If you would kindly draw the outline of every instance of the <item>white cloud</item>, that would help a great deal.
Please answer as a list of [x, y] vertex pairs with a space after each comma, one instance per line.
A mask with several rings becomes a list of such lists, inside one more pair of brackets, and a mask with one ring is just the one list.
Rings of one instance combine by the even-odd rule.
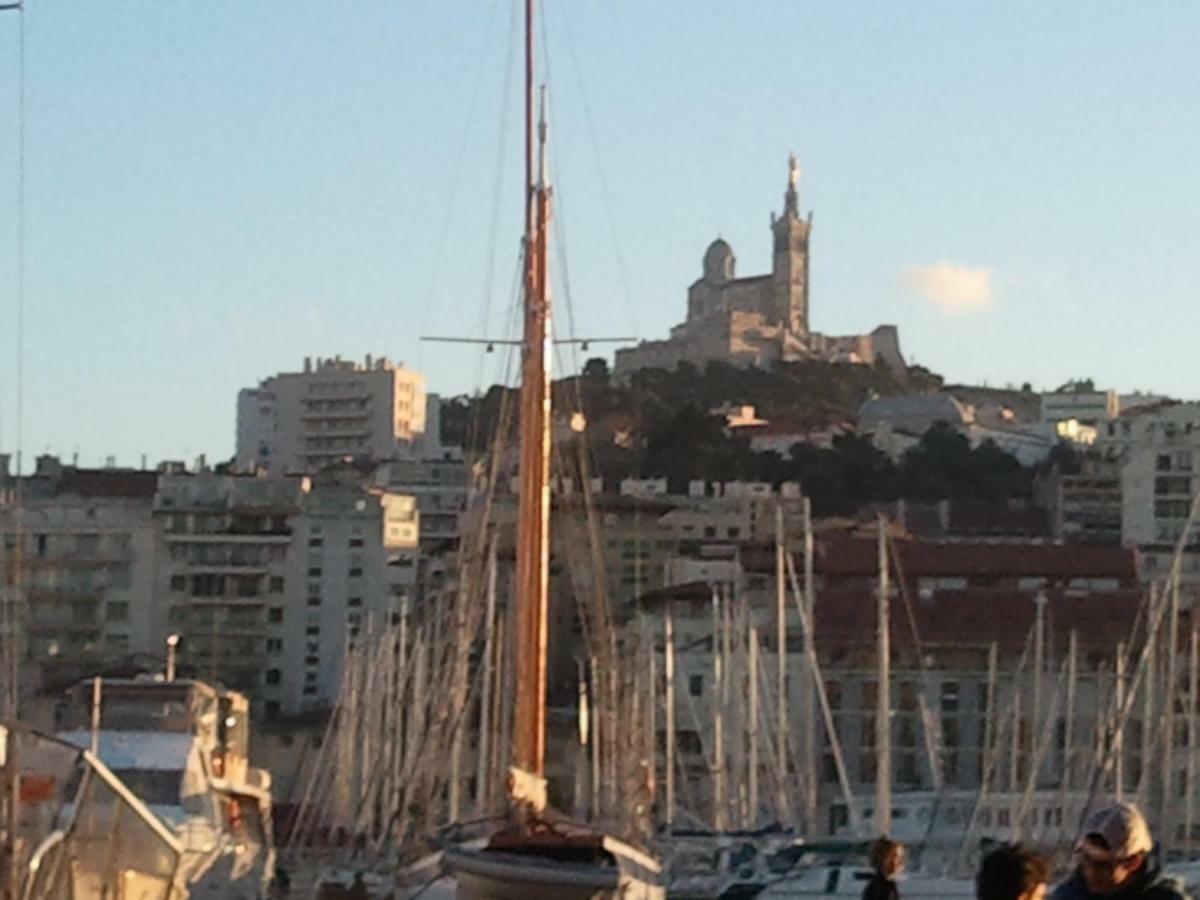
[[908, 289], [935, 306], [944, 314], [954, 316], [985, 311], [991, 306], [992, 296], [991, 280], [992, 270], [988, 268], [975, 268], [942, 262], [931, 265], [907, 267], [903, 273], [903, 281]]

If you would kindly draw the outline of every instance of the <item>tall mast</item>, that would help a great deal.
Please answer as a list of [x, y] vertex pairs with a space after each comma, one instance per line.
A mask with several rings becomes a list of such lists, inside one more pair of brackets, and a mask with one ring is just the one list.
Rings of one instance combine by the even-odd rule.
[[668, 835], [671, 831], [674, 823], [675, 803], [675, 657], [673, 618], [673, 611], [670, 601], [667, 601], [664, 626], [665, 728], [664, 777], [665, 781], [665, 824]]
[[546, 672], [549, 562], [550, 362], [550, 315], [546, 252], [549, 212], [545, 143], [546, 132], [544, 88], [542, 93], [541, 114], [536, 131], [538, 166], [534, 182], [533, 71], [533, 0], [526, 0], [526, 78], [525, 82], [527, 219], [524, 260], [524, 321], [520, 402], [520, 464], [519, 479], [515, 651], [517, 680], [513, 747], [515, 766], [541, 780], [544, 776]]
[[1194, 794], [1196, 782], [1197, 714], [1197, 690], [1200, 685], [1200, 635], [1194, 619], [1191, 626], [1189, 649], [1187, 729], [1187, 754], [1186, 759], [1184, 848], [1190, 852], [1193, 846]]
[[880, 515], [878, 522], [878, 571], [879, 575], [878, 592], [877, 653], [878, 675], [876, 698], [876, 776], [875, 819], [876, 831], [882, 835], [888, 835], [891, 829], [891, 802], [890, 662], [889, 585], [885, 519]]
[[778, 793], [777, 806], [781, 817], [786, 821], [789, 811], [788, 794], [789, 770], [787, 748], [787, 741], [789, 730], [787, 668], [787, 636], [783, 512], [781, 502], [775, 508], [775, 542], [776, 634], [776, 699], [777, 703], [776, 758], [778, 770]]

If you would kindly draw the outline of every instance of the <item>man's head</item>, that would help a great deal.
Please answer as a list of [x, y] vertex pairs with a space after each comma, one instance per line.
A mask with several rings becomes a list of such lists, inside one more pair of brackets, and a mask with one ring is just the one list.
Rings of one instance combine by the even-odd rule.
[[1117, 892], [1141, 871], [1153, 846], [1152, 836], [1144, 817], [1134, 804], [1118, 803], [1097, 810], [1089, 816], [1085, 822], [1075, 849], [1075, 856], [1079, 871], [1088, 889], [1093, 893], [1103, 895]]
[[880, 837], [872, 842], [869, 853], [870, 861], [873, 868], [882, 875], [889, 878], [897, 874], [903, 869], [904, 859], [904, 848], [901, 843], [886, 837]]
[[984, 858], [976, 879], [976, 895], [979, 900], [1044, 900], [1051, 867], [1045, 858], [1017, 844], [1011, 844], [994, 849]]

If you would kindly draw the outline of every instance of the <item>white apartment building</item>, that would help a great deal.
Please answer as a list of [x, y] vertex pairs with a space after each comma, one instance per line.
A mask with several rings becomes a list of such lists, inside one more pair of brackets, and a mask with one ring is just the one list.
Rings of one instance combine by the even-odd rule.
[[241, 471], [268, 470], [275, 474], [312, 472], [348, 456], [383, 460], [415, 452], [426, 438], [426, 383], [422, 375], [386, 358], [367, 355], [363, 363], [340, 359], [305, 358], [302, 372], [278, 374], [239, 392], [237, 405], [236, 466]]
[[323, 481], [320, 475], [302, 499], [299, 515], [292, 521], [294, 539], [279, 644], [272, 645], [273, 657], [264, 674], [267, 713], [292, 713], [329, 707], [338, 695], [346, 649], [359, 638], [395, 623], [415, 593], [418, 556], [419, 515], [415, 497], [368, 488], [354, 478]]
[[337, 695], [346, 643], [356, 639], [370, 616], [389, 616], [412, 588], [419, 523], [414, 499], [371, 488], [362, 472], [349, 464], [315, 476], [280, 479], [203, 473], [163, 475], [154, 506], [162, 545], [156, 585], [165, 616], [160, 639], [173, 632], [180, 636], [180, 670], [248, 692], [266, 717], [327, 707]]
[[376, 484], [390, 492], [410, 495], [415, 498], [420, 514], [420, 546], [423, 553], [433, 555], [454, 549], [458, 542], [460, 518], [467, 506], [472, 488], [469, 467], [459, 458], [450, 453], [450, 458], [427, 459], [396, 459], [381, 464], [375, 473]]
[[1095, 425], [1116, 418], [1120, 412], [1120, 399], [1116, 391], [1059, 391], [1043, 393], [1040, 399], [1040, 423], [1048, 425], [1052, 425], [1073, 420], [1086, 425]]
[[[1193, 472], [1200, 463], [1200, 403], [1176, 403], [1125, 415], [1101, 425], [1094, 447], [1100, 459], [1090, 463], [1084, 475], [1065, 480], [1064, 488], [1078, 483], [1088, 490], [1087, 477], [1098, 476], [1095, 487], [1103, 492], [1090, 497], [1089, 515], [1109, 520], [1119, 515], [1121, 543], [1139, 548], [1143, 581], [1160, 581], [1168, 576], [1176, 542], [1184, 528], [1194, 495], [1200, 488]], [[1194, 530], [1185, 548], [1181, 569], [1182, 578], [1189, 583], [1200, 583], [1200, 535]], [[1119, 483], [1119, 496], [1114, 489]]]

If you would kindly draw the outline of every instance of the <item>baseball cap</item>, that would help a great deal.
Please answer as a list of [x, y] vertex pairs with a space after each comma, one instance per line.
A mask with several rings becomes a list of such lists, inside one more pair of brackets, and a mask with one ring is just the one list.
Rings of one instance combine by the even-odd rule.
[[1087, 817], [1081, 830], [1081, 840], [1093, 838], [1104, 844], [1116, 859], [1124, 859], [1139, 853], [1149, 853], [1153, 847], [1153, 841], [1148, 824], [1136, 805], [1122, 802], [1113, 804], [1096, 810]]

